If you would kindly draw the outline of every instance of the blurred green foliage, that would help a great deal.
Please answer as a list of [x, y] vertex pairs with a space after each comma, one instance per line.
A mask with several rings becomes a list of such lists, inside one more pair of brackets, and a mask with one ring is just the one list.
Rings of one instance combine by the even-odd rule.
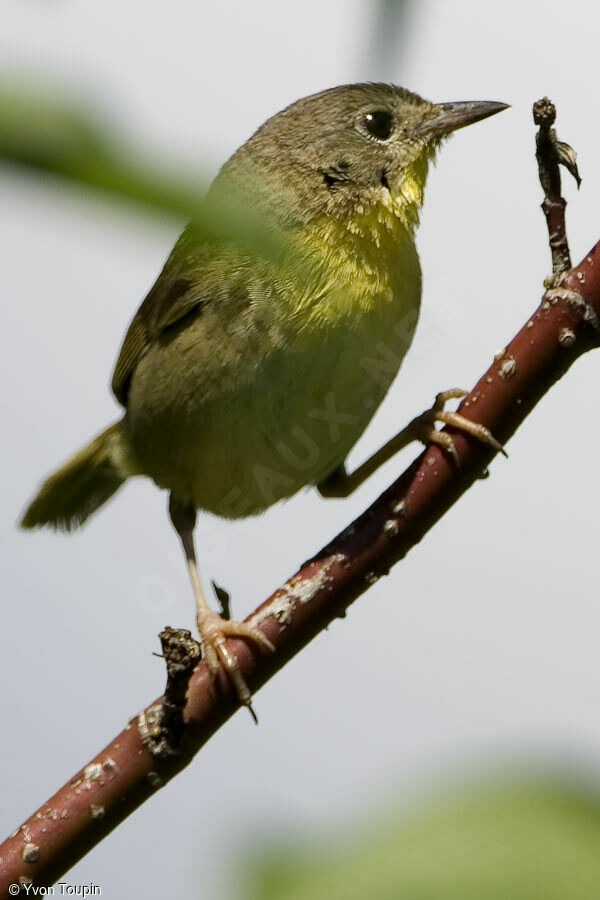
[[600, 795], [567, 783], [520, 780], [468, 789], [410, 818], [399, 816], [338, 845], [309, 850], [275, 847], [260, 861], [251, 864], [244, 878], [243, 900], [432, 900], [597, 900], [600, 896]]
[[284, 253], [290, 262], [290, 247], [278, 229], [254, 208], [243, 206], [232, 197], [205, 200], [206, 181], [193, 174], [176, 175], [168, 167], [149, 163], [142, 155], [128, 148], [111, 127], [92, 111], [94, 104], [76, 103], [38, 89], [28, 89], [0, 85], [0, 160], [23, 171], [32, 170], [68, 180], [74, 186], [98, 191], [108, 199], [129, 203], [156, 214], [174, 216], [184, 220], [191, 220], [199, 241], [229, 242], [248, 254], [278, 261]]
[[190, 216], [204, 192], [195, 185], [196, 177], [180, 178], [158, 166], [143, 165], [137, 153], [127, 150], [109, 127], [81, 101], [76, 103], [41, 90], [6, 86], [0, 86], [0, 157], [9, 162], [66, 178], [81, 186], [97, 188], [117, 198], [136, 202], [163, 213]]

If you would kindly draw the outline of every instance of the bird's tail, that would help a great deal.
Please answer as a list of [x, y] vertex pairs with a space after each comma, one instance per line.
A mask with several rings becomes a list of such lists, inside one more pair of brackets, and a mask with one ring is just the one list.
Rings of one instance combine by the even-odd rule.
[[47, 526], [67, 531], [77, 528], [94, 512], [113, 495], [130, 475], [135, 474], [131, 464], [131, 457], [122, 419], [110, 426], [47, 478], [25, 512], [20, 523], [21, 527], [27, 529]]

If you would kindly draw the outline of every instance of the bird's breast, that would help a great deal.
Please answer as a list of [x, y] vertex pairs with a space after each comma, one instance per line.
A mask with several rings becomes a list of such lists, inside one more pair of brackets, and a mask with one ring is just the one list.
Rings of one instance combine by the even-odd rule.
[[[342, 463], [371, 419], [396, 374], [413, 337], [420, 302], [420, 270], [413, 240], [393, 241], [385, 224], [376, 242], [358, 227], [341, 243], [334, 233], [317, 236], [317, 251], [322, 254], [318, 275], [305, 284], [298, 278], [284, 315], [272, 308], [261, 343], [251, 339], [252, 321], [236, 333], [235, 342], [224, 332], [221, 340], [233, 347], [226, 377], [219, 379], [219, 365], [213, 363], [209, 380], [206, 360], [194, 355], [193, 334], [184, 332], [169, 347], [149, 352], [143, 361], [148, 384], [156, 371], [179, 367], [180, 375], [170, 383], [187, 385], [179, 396], [162, 395], [141, 389], [145, 407], [129, 417], [138, 432], [135, 441], [145, 459], [141, 466], [155, 481], [200, 508], [232, 519], [253, 514], [313, 483], [317, 483]], [[261, 299], [265, 292], [257, 291], [253, 309], [264, 318]], [[170, 358], [153, 361], [153, 353], [168, 353]], [[144, 377], [143, 372], [133, 383], [133, 395]]]

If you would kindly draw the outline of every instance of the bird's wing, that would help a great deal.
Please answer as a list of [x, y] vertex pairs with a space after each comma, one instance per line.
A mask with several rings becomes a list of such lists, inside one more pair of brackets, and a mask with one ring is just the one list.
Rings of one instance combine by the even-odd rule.
[[130, 324], [117, 359], [112, 379], [112, 390], [119, 402], [125, 407], [131, 379], [140, 360], [148, 348], [167, 328], [187, 315], [206, 299], [198, 278], [190, 278], [188, 273], [201, 267], [199, 248], [193, 244], [189, 230], [180, 237], [157, 280], [145, 298]]

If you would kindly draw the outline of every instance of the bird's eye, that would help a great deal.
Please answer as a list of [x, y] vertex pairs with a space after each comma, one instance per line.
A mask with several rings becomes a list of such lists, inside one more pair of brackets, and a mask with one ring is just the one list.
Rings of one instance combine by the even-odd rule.
[[363, 120], [363, 125], [370, 135], [380, 140], [386, 140], [391, 136], [393, 128], [393, 120], [392, 116], [389, 112], [382, 110], [376, 110], [365, 113]]

